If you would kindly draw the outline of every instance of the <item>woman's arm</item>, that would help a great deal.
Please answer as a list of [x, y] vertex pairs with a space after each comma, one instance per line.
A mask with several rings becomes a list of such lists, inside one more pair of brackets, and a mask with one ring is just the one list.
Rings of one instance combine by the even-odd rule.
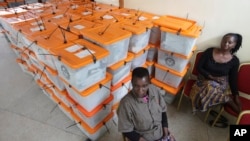
[[238, 88], [238, 72], [239, 66], [240, 62], [239, 64], [239, 60], [236, 56], [233, 61], [233, 65], [230, 71], [229, 72], [228, 76], [229, 78], [229, 84], [231, 91], [232, 94], [235, 95], [239, 95]]
[[209, 77], [210, 73], [205, 69], [206, 63], [211, 55], [211, 54], [213, 50], [213, 48], [208, 48], [208, 49], [204, 51], [198, 62], [197, 67], [197, 69], [200, 75], [201, 75], [207, 79], [209, 79]]
[[236, 105], [237, 106], [237, 110], [235, 110], [239, 113], [240, 112], [242, 107], [241, 108], [241, 103], [239, 99], [238, 84], [238, 73], [239, 65], [240, 63], [238, 58], [237, 57], [233, 58], [235, 59], [233, 63], [233, 66], [229, 73], [229, 84], [233, 98], [232, 96], [233, 99], [232, 99]]

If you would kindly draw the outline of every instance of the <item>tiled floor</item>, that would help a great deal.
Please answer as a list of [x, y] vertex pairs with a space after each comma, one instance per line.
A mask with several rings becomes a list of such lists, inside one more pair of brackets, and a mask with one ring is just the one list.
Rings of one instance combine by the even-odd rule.
[[[56, 106], [39, 88], [33, 80], [31, 76], [22, 72], [22, 71], [15, 61], [16, 57], [14, 53], [10, 48], [8, 43], [2, 33], [0, 33], [0, 72], [1, 76], [0, 83], [0, 141], [83, 141], [88, 138], [75, 126], [68, 128], [67, 127], [74, 123], [57, 107], [53, 112], [52, 109]], [[168, 106], [168, 117], [170, 129], [178, 141], [226, 141], [228, 134], [229, 128], [211, 128], [208, 124], [203, 122], [204, 113], [200, 113], [196, 115], [192, 115], [189, 100], [184, 99], [180, 112], [176, 110], [178, 97], [177, 95], [175, 102]], [[110, 132], [105, 134], [99, 141], [122, 141], [121, 134], [117, 132], [117, 126], [114, 124]], [[235, 119], [229, 119], [233, 123]]]

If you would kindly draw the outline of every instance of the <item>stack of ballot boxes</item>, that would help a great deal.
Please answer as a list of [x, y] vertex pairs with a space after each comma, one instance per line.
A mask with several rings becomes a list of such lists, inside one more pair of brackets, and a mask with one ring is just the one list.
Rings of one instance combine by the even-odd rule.
[[[193, 54], [193, 52], [196, 48], [195, 45], [196, 41], [199, 36], [201, 32], [201, 27], [194, 21], [177, 17], [166, 15], [168, 16], [162, 16], [158, 19], [153, 22], [160, 27], [161, 33], [160, 47], [158, 48], [157, 59], [157, 63], [155, 63], [155, 85], [162, 88], [162, 85], [166, 85], [163, 87], [166, 89], [167, 95], [172, 98], [168, 98], [168, 103], [172, 103], [179, 89], [181, 89], [183, 85], [183, 79], [187, 72], [190, 66], [189, 61]], [[175, 91], [171, 91], [172, 88]], [[168, 89], [165, 88], [170, 88]]]
[[151, 83], [155, 85], [161, 89], [167, 103], [172, 103], [176, 95], [184, 85], [183, 79], [189, 68], [189, 60], [192, 56], [195, 49], [195, 43], [201, 32], [201, 27], [194, 21], [171, 16], [161, 16], [137, 10], [125, 8], [120, 8], [115, 6], [88, 1], [52, 1], [44, 3], [36, 3], [0, 11], [0, 23], [6, 31], [6, 34], [11, 43], [10, 47], [16, 54], [16, 61], [24, 72], [31, 75], [44, 94], [57, 104], [60, 109], [72, 120], [74, 121], [79, 129], [92, 140], [97, 140], [110, 128], [115, 116], [117, 120], [116, 110], [119, 105], [121, 99], [132, 89], [131, 80], [131, 71], [137, 67], [144, 67], [148, 69], [150, 74]]
[[[85, 134], [96, 134], [91, 136], [88, 138], [94, 139], [98, 138], [100, 134], [101, 130], [96, 130], [94, 133], [87, 128], [95, 128], [112, 112], [111, 109], [114, 96], [110, 95], [110, 90], [112, 78], [112, 75], [106, 72], [107, 65], [108, 61], [109, 51], [101, 47], [83, 39], [79, 39], [74, 41], [70, 46], [51, 49], [50, 52], [55, 55], [54, 58], [55, 65], [58, 71], [60, 78], [64, 84], [68, 93], [68, 97], [70, 97], [76, 104], [69, 103], [69, 105], [73, 111], [72, 115], [73, 120], [77, 121], [77, 117], [86, 124]], [[79, 126], [83, 131], [84, 126]], [[70, 103], [69, 98], [65, 97]]]

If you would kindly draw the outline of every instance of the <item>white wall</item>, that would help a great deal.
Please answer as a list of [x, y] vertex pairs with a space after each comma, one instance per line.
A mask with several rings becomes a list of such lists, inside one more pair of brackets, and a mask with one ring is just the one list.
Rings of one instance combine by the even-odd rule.
[[[202, 34], [197, 41], [197, 45], [199, 50], [203, 50], [211, 46], [219, 46], [221, 38], [225, 33], [231, 32], [235, 32], [240, 33], [243, 37], [243, 43], [242, 48], [238, 51], [237, 55], [240, 59], [241, 63], [242, 62], [250, 61], [250, 30], [248, 30], [250, 23], [250, 16], [247, 14], [250, 13], [250, 0], [189, 0], [124, 0], [124, 6], [127, 8], [137, 9], [157, 14], [164, 15], [171, 15], [186, 18], [188, 14], [188, 18], [197, 21], [201, 25], [205, 25]], [[97, 1], [114, 2], [118, 2], [120, 0], [95, 0]]]

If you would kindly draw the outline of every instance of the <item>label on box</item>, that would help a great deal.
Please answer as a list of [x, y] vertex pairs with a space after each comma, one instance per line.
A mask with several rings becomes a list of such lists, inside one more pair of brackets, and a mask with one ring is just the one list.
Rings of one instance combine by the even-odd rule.
[[62, 13], [61, 15], [54, 16], [53, 18], [55, 19], [59, 19], [63, 17]]
[[101, 18], [106, 19], [113, 19], [113, 16], [109, 15], [105, 15]]
[[140, 16], [139, 19], [141, 21], [143, 21], [147, 19], [146, 17], [142, 16]]
[[39, 24], [39, 25], [43, 23], [40, 19], [39, 21], [33, 22], [30, 24], [33, 26], [35, 26]]
[[159, 19], [161, 17], [157, 16], [155, 16], [151, 19]]
[[76, 3], [75, 5], [73, 5], [72, 4], [71, 9], [77, 9], [79, 7]]
[[82, 12], [83, 15], [89, 15], [93, 13], [90, 11], [85, 11], [87, 12]]
[[84, 29], [86, 27], [82, 25], [76, 25], [73, 27], [79, 30]]
[[74, 45], [72, 46], [71, 46], [65, 49], [67, 51], [71, 53], [73, 52], [77, 52], [76, 51], [81, 49], [82, 47], [79, 45]]
[[121, 15], [126, 16], [130, 16], [130, 14], [126, 13], [121, 13]]
[[38, 27], [31, 28], [29, 29], [33, 32], [41, 30], [44, 30], [44, 26], [36, 26]]
[[39, 10], [35, 10], [35, 13], [40, 13], [44, 11], [45, 10], [37, 9]]
[[[89, 51], [88, 50], [83, 50], [83, 51], [81, 51], [75, 54], [77, 57], [81, 58], [81, 59], [89, 55], [92, 53], [93, 54], [95, 53], [94, 51], [90, 50]], [[89, 52], [89, 51], [91, 51]], [[90, 52], [92, 52], [90, 53]]]

